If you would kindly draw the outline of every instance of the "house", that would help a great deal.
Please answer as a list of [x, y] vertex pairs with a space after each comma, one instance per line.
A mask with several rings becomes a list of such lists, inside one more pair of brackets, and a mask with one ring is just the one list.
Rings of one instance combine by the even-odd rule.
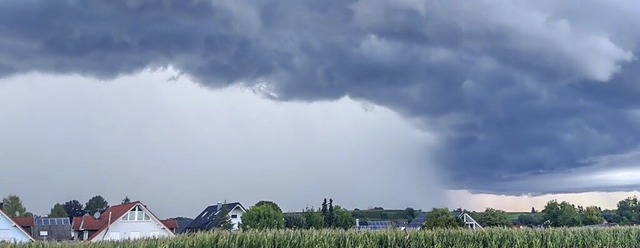
[[0, 243], [10, 242], [11, 243], [21, 243], [35, 241], [25, 230], [21, 228], [19, 224], [17, 223], [2, 211], [2, 205], [0, 202]]
[[149, 210], [143, 203], [138, 201], [110, 207], [101, 214], [97, 213], [93, 216], [87, 215], [80, 217], [74, 217], [72, 224], [72, 235], [74, 240], [83, 240], [95, 242], [109, 240], [120, 240], [165, 237], [173, 237], [174, 233]]
[[178, 222], [174, 219], [168, 219], [166, 220], [161, 220], [162, 224], [164, 224], [171, 232], [175, 234], [178, 228]]
[[218, 205], [213, 205], [208, 207], [191, 222], [185, 229], [184, 233], [190, 233], [213, 230], [216, 222], [220, 217], [225, 215], [229, 216], [230, 221], [233, 226], [232, 230], [236, 230], [240, 227], [242, 215], [247, 211], [241, 204], [237, 202], [231, 203], [226, 203], [218, 202]]
[[183, 233], [188, 226], [193, 220], [193, 219], [182, 217], [176, 217], [178, 218], [173, 218], [161, 221], [168, 227], [168, 228], [172, 230], [174, 234], [178, 234]]
[[33, 237], [33, 230], [35, 225], [34, 218], [32, 217], [12, 217], [11, 219], [28, 234], [32, 237]]
[[71, 230], [71, 223], [69, 218], [58, 218], [38, 217], [34, 217], [34, 225], [31, 233], [35, 240], [52, 241], [66, 241], [72, 239]]
[[393, 229], [397, 227], [395, 223], [393, 221], [385, 220], [375, 220], [361, 221], [358, 219], [356, 219], [356, 227], [354, 227], [358, 230], [362, 230], [375, 231], [380, 230]]
[[[400, 228], [402, 230], [420, 230], [427, 221], [429, 217], [430, 212], [422, 212], [408, 223], [405, 225], [393, 225], [393, 223], [386, 221], [365, 221], [361, 222], [358, 220], [356, 220], [356, 229], [361, 230], [378, 230], [396, 227]], [[483, 227], [470, 216], [470, 215], [463, 211], [456, 210], [451, 212], [452, 215], [459, 219], [463, 222], [465, 227], [471, 229], [482, 229]]]
[[475, 220], [468, 214], [464, 211], [453, 211], [454, 216], [456, 216], [463, 221], [465, 228], [472, 229], [483, 229], [483, 227]]
[[416, 230], [420, 230], [422, 227], [426, 222], [428, 214], [427, 212], [421, 212], [421, 213], [408, 223], [407, 228], [406, 226], [407, 229]]
[[71, 226], [69, 218], [59, 218], [37, 217], [17, 217], [13, 218], [13, 221], [32, 237], [36, 240], [49, 241], [65, 241], [71, 239]]

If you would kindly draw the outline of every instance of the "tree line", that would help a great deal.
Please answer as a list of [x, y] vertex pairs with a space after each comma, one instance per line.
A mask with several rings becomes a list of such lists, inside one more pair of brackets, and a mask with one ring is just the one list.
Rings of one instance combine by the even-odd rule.
[[[86, 214], [93, 214], [97, 212], [101, 213], [109, 208], [109, 204], [101, 195], [97, 195], [90, 198], [84, 205], [77, 200], [72, 200], [62, 203], [55, 203], [47, 216], [53, 218], [61, 218], [68, 217], [70, 218], [82, 216]], [[24, 206], [22, 201], [19, 196], [11, 194], [2, 199], [4, 213], [11, 217], [33, 217], [34, 214], [28, 211]], [[122, 203], [129, 203], [130, 201], [129, 197], [125, 197], [122, 201]]]
[[325, 197], [319, 209], [307, 208], [301, 213], [283, 213], [277, 204], [269, 201], [260, 201], [250, 208], [241, 216], [242, 222], [241, 228], [247, 230], [255, 229], [259, 230], [268, 229], [280, 229], [284, 228], [295, 229], [321, 229], [325, 228], [338, 229], [349, 229], [355, 225], [355, 217], [347, 210], [338, 205], [334, 205], [332, 199], [327, 200]]
[[[537, 211], [533, 207], [530, 213], [521, 214], [514, 218], [513, 214], [498, 209], [488, 208], [482, 212], [471, 212], [459, 208], [456, 212], [466, 212], [481, 225], [487, 227], [506, 227], [516, 224], [533, 227], [539, 226], [546, 227], [571, 227], [601, 224], [606, 222], [622, 225], [640, 225], [640, 204], [637, 197], [633, 196], [622, 200], [617, 203], [616, 209], [604, 210], [597, 206], [577, 206], [566, 201], [559, 202], [555, 200], [549, 201], [541, 211]], [[334, 204], [333, 200], [324, 198], [319, 209], [307, 208], [299, 213], [284, 213], [276, 203], [269, 201], [260, 201], [250, 208], [242, 217], [242, 229], [276, 229], [281, 228], [304, 229], [312, 229], [335, 228], [348, 229], [354, 226], [356, 217], [364, 214], [359, 210], [349, 211], [339, 206]], [[47, 216], [57, 218], [67, 217], [71, 218], [105, 211], [110, 205], [100, 194], [90, 198], [83, 204], [76, 200], [72, 200], [54, 204]], [[448, 208], [433, 208], [430, 213], [424, 227], [429, 229], [446, 227], [450, 228], [465, 226]], [[16, 195], [8, 195], [2, 199], [3, 211], [11, 217], [30, 217], [34, 215], [23, 206], [22, 200]], [[232, 229], [231, 221], [226, 216], [217, 220], [216, 226], [225, 229]], [[408, 207], [402, 214], [409, 220], [417, 215], [418, 211]], [[122, 204], [131, 202], [128, 196], [122, 199]], [[385, 211], [380, 211], [379, 216], [386, 215]]]
[[[457, 209], [458, 212], [462, 211], [466, 212], [480, 224], [484, 227], [506, 227], [514, 225], [519, 225], [533, 227], [573, 227], [593, 225], [608, 223], [622, 225], [636, 225], [640, 224], [640, 205], [637, 197], [633, 196], [622, 200], [617, 203], [616, 209], [603, 210], [600, 206], [577, 206], [566, 201], [559, 202], [555, 200], [548, 201], [543, 210], [538, 211], [533, 208], [530, 213], [520, 214], [514, 219], [512, 214], [497, 209], [489, 208], [482, 212], [474, 212]], [[448, 227], [463, 227], [464, 225], [461, 220], [446, 208], [436, 208], [431, 211], [424, 227], [430, 229]]]

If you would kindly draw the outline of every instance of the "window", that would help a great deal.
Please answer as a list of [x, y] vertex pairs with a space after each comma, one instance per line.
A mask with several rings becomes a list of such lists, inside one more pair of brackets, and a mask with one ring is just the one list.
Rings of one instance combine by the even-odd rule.
[[237, 214], [232, 214], [231, 217], [232, 219], [236, 219], [238, 217]]
[[136, 206], [128, 213], [122, 217], [122, 220], [125, 221], [148, 221], [150, 220], [150, 216], [146, 213], [144, 212], [140, 206]]

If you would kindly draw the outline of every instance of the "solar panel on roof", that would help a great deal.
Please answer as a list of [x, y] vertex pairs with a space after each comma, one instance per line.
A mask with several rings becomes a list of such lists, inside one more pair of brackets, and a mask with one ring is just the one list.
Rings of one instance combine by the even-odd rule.
[[54, 226], [71, 225], [71, 221], [67, 218], [36, 218], [35, 220], [35, 224], [41, 226]]

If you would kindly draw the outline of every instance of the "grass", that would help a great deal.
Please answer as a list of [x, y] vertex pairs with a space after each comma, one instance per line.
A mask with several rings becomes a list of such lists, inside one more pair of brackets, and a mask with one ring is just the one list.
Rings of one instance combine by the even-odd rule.
[[393, 230], [378, 232], [341, 231], [337, 230], [297, 230], [284, 230], [237, 232], [213, 232], [187, 236], [181, 236], [170, 239], [146, 240], [96, 243], [44, 243], [38, 242], [21, 245], [9, 245], [8, 247], [118, 247], [126, 248], [131, 247], [147, 248], [156, 247], [172, 248], [177, 247], [315, 247], [448, 247], [490, 248], [495, 247], [590, 247], [640, 247], [640, 228], [628, 227], [602, 229], [582, 228], [537, 230], [527, 229], [502, 229], [470, 230], [463, 229], [424, 231], [401, 231]]

